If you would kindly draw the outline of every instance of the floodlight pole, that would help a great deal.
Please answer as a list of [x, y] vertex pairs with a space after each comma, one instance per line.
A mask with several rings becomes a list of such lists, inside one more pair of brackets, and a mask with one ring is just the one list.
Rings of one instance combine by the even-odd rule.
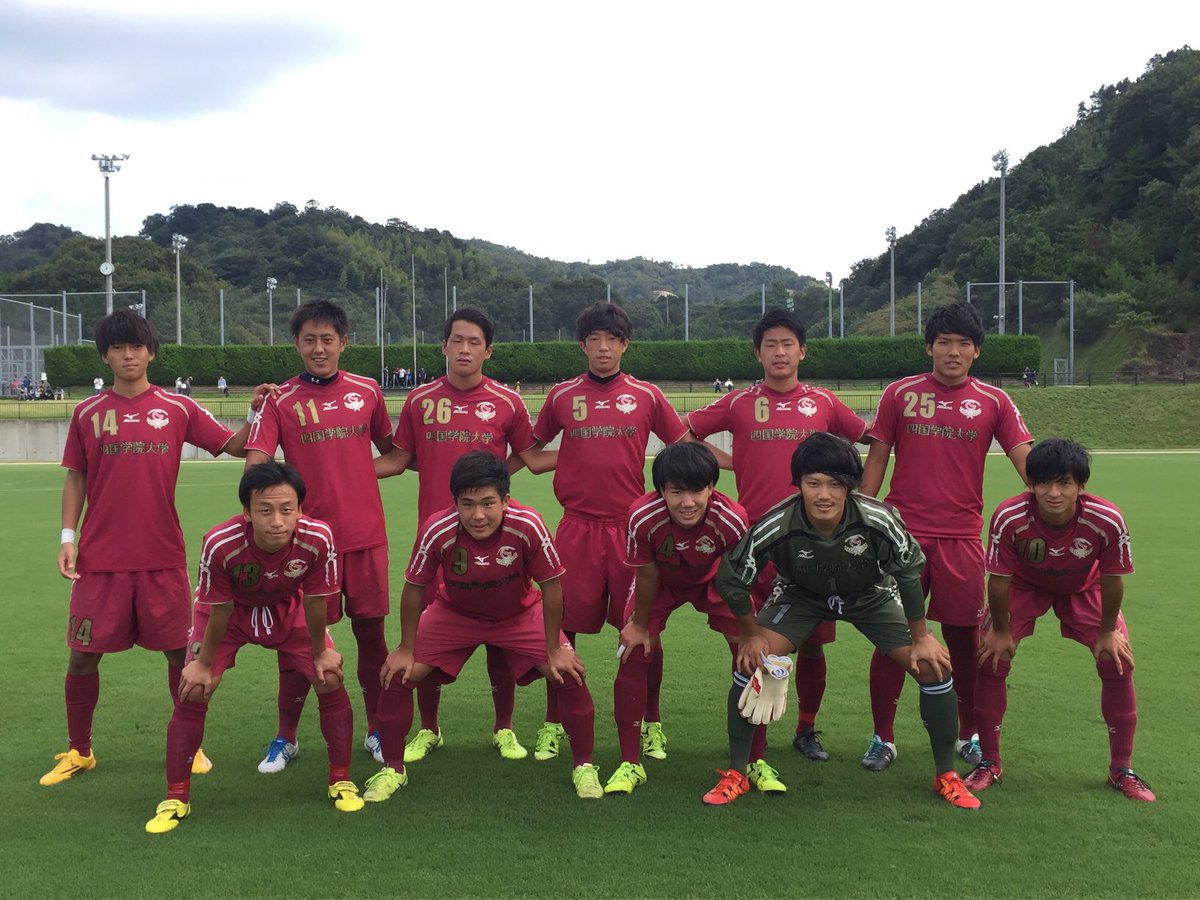
[[685, 282], [684, 313], [684, 336], [685, 342], [689, 341], [689, 327], [690, 323], [689, 304], [689, 294], [690, 284]]
[[886, 229], [885, 234], [889, 244], [890, 252], [890, 323], [889, 332], [890, 336], [895, 336], [895, 247], [897, 236], [896, 228], [893, 226]]
[[188, 237], [175, 232], [172, 236], [172, 246], [174, 250], [176, 262], [176, 286], [177, 316], [176, 339], [177, 346], [182, 344], [181, 311], [181, 254], [188, 241]]
[[832, 339], [833, 331], [833, 317], [832, 294], [832, 273], [828, 271], [825, 274], [825, 278], [828, 288], [828, 337]]
[[839, 339], [844, 339], [844, 296], [845, 278], [839, 282]]
[[269, 344], [273, 346], [273, 292], [279, 282], [273, 277], [266, 278], [266, 284], [268, 295], [269, 325]]
[[1005, 334], [1005, 270], [1006, 266], [1005, 253], [1006, 223], [1005, 219], [1006, 213], [1005, 186], [1009, 157], [1006, 150], [1002, 149], [992, 156], [995, 170], [1000, 172], [1000, 207], [999, 230], [999, 293], [998, 330], [1000, 334]]
[[110, 195], [110, 187], [109, 182], [110, 176], [121, 169], [120, 163], [130, 158], [130, 154], [97, 155], [92, 154], [91, 159], [97, 162], [104, 179], [105, 215], [105, 263], [102, 271], [105, 276], [106, 314], [111, 314], [113, 310], [113, 295], [112, 276], [113, 270], [111, 240]]

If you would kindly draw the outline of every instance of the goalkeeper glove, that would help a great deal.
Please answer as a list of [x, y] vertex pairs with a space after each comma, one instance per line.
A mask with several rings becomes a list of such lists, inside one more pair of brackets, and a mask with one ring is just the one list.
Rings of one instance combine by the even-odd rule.
[[741, 695], [738, 706], [742, 716], [755, 725], [766, 724], [780, 719], [785, 711], [792, 664], [790, 657], [763, 654], [762, 665], [756, 669]]

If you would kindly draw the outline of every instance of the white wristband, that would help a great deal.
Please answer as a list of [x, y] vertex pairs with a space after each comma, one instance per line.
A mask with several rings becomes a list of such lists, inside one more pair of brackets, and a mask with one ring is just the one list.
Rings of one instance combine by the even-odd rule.
[[259, 413], [251, 406], [248, 410], [246, 417], [247, 423], [253, 425], [256, 421], [258, 417]]
[[64, 544], [70, 543], [74, 544], [76, 541], [76, 530], [69, 528], [63, 528], [61, 531], [61, 543]]

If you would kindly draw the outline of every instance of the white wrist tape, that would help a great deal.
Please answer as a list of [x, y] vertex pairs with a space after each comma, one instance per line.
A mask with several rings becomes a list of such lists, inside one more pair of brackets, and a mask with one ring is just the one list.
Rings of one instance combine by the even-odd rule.
[[69, 528], [63, 528], [61, 531], [61, 543], [63, 544], [76, 542], [76, 530]]

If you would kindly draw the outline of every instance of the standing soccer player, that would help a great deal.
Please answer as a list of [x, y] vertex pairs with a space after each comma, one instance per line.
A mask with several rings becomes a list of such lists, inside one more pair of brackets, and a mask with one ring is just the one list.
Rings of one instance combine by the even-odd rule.
[[[419, 481], [418, 520], [422, 524], [447, 504], [451, 469], [461, 456], [473, 450], [487, 451], [503, 461], [508, 458], [510, 450], [534, 471], [541, 471], [542, 454], [535, 452], [530, 416], [519, 394], [483, 374], [482, 367], [493, 351], [494, 324], [483, 310], [465, 306], [455, 311], [444, 326], [442, 351], [448, 362], [448, 374], [410, 392], [399, 417], [390, 452], [375, 462], [379, 478], [396, 475], [416, 461]], [[485, 649], [495, 711], [493, 742], [504, 759], [522, 759], [528, 755], [512, 728], [516, 684], [501, 651], [490, 645]], [[424, 680], [416, 690], [422, 726], [405, 750], [405, 762], [416, 762], [444, 744], [438, 720], [440, 685]]]
[[[159, 347], [155, 325], [130, 310], [118, 310], [101, 320], [95, 331], [96, 351], [113, 372], [113, 387], [75, 406], [61, 463], [67, 470], [62, 497], [62, 544], [57, 560], [59, 574], [72, 582], [67, 642], [70, 652], [65, 683], [69, 749], [39, 782], [52, 786], [94, 768], [92, 725], [100, 689], [99, 664], [104, 654], [124, 651], [135, 645], [163, 652], [167, 660], [167, 682], [174, 699], [184, 661], [191, 610], [184, 541], [173, 500], [184, 443], [192, 443], [215, 455], [225, 452], [241, 457], [250, 425], [233, 433], [196, 402], [151, 385], [146, 372]], [[197, 773], [207, 772], [212, 765], [199, 751], [194, 762]], [[75, 531], [86, 502], [87, 508], [77, 550]], [[260, 405], [266, 388], [258, 389], [253, 404]]]
[[[563, 605], [559, 582], [564, 570], [548, 530], [537, 512], [510, 499], [508, 467], [490, 452], [473, 450], [456, 460], [449, 481], [453, 504], [423, 523], [418, 546], [410, 562], [401, 601], [402, 642], [389, 656], [379, 675], [384, 688], [379, 709], [385, 767], [366, 782], [365, 801], [382, 803], [407, 782], [402, 752], [413, 717], [412, 686], [428, 679], [443, 684], [452, 682], [477, 646], [488, 644], [501, 648], [516, 683], [527, 684], [544, 675], [562, 714], [573, 757], [573, 781], [578, 797], [592, 800], [603, 796], [596, 766], [591, 763], [594, 740], [594, 706], [584, 679], [585, 670], [560, 627]], [[424, 593], [441, 573], [442, 585], [426, 607]]]
[[[725, 430], [732, 434], [732, 464], [740, 501], [755, 524], [770, 507], [796, 492], [789, 478], [791, 452], [810, 434], [822, 431], [837, 434], [853, 443], [863, 441], [867, 424], [829, 391], [799, 382], [799, 366], [806, 354], [806, 329], [797, 314], [778, 308], [767, 313], [752, 330], [756, 358], [764, 366], [762, 383], [730, 393], [686, 417], [689, 428], [699, 439]], [[825, 692], [827, 667], [823, 645], [836, 640], [836, 622], [821, 622], [797, 654], [796, 683], [798, 698], [798, 722], [792, 745], [812, 761], [826, 761], [829, 755], [820, 742], [815, 723]], [[751, 593], [756, 610], [761, 608], [770, 594], [774, 573], [767, 565]]]
[[1153, 803], [1157, 799], [1149, 786], [1130, 767], [1138, 714], [1133, 681], [1134, 659], [1123, 615], [1124, 577], [1133, 573], [1129, 531], [1117, 506], [1085, 490], [1090, 476], [1090, 456], [1081, 445], [1066, 439], [1046, 439], [1034, 445], [1025, 462], [1031, 490], [1000, 503], [992, 517], [987, 561], [989, 615], [979, 653], [980, 668], [976, 692], [976, 710], [983, 759], [965, 779], [971, 790], [981, 791], [1000, 781], [1004, 773], [1000, 752], [1000, 731], [1007, 703], [1006, 680], [1020, 641], [1033, 633], [1037, 619], [1054, 609], [1062, 636], [1075, 640], [1091, 650], [1101, 682], [1101, 713], [1108, 727], [1110, 756], [1108, 784], [1130, 799]]
[[[896, 512], [882, 502], [854, 493], [864, 470], [859, 452], [843, 439], [820, 431], [808, 437], [793, 453], [790, 468], [799, 493], [773, 507], [722, 560], [717, 575], [717, 588], [739, 620], [738, 670], [728, 698], [729, 768], [702, 801], [710, 805], [725, 805], [747, 792], [751, 785], [745, 773], [755, 722], [771, 721], [781, 716], [787, 695], [788, 655], [801, 646], [819, 622], [842, 619], [852, 624], [921, 685], [920, 713], [928, 731], [935, 764], [934, 790], [954, 807], [972, 809], [980, 806], [953, 769], [956, 701], [947, 651], [926, 628], [920, 576], [925, 557]], [[777, 567], [775, 590], [756, 619], [749, 592], [767, 561]]]
[[[715, 489], [720, 466], [712, 451], [702, 443], [690, 442], [665, 447], [653, 460], [652, 477], [655, 490], [634, 501], [627, 518], [626, 563], [635, 569], [635, 583], [626, 608], [626, 622], [620, 634], [618, 673], [614, 683], [614, 710], [622, 762], [605, 785], [605, 793], [630, 793], [648, 779], [640, 760], [641, 747], [640, 724], [645, 709], [649, 666], [670, 614], [687, 603], [707, 616], [709, 627], [726, 638], [736, 661], [737, 622], [712, 584], [721, 555], [742, 539], [749, 525], [744, 508]], [[768, 787], [777, 775], [762, 763], [751, 771], [751, 778]]]
[[349, 775], [353, 728], [350, 701], [342, 683], [342, 660], [326, 630], [327, 598], [339, 596], [338, 557], [329, 525], [301, 514], [306, 485], [297, 471], [287, 464], [271, 461], [247, 467], [238, 486], [243, 513], [210, 529], [203, 541], [187, 665], [182, 670], [177, 702], [167, 730], [166, 797], [144, 829], [153, 834], [169, 832], [191, 813], [190, 788], [191, 761], [202, 740], [209, 702], [240, 648], [250, 643], [275, 650], [308, 678], [318, 696], [321, 729], [329, 750], [327, 795], [338, 811], [355, 812], [365, 805]]
[[[343, 308], [334, 302], [314, 299], [297, 308], [290, 319], [291, 332], [305, 370], [279, 387], [253, 426], [247, 446], [247, 466], [269, 461], [280, 446], [286, 460], [303, 474], [308, 486], [306, 513], [331, 525], [338, 543], [342, 572], [341, 594], [358, 647], [357, 674], [366, 707], [367, 732], [363, 747], [381, 761], [375, 711], [379, 690], [377, 673], [387, 654], [383, 621], [389, 610], [388, 543], [382, 503], [373, 462], [372, 445], [382, 454], [392, 449], [391, 425], [381, 390], [374, 380], [339, 370], [339, 359], [348, 342], [349, 321]], [[258, 769], [265, 773], [281, 771], [298, 751], [296, 730], [310, 683], [305, 673], [286, 667], [286, 658], [281, 656], [278, 731]], [[329, 623], [337, 622], [343, 614], [341, 596], [330, 597]]]
[[[573, 644], [577, 633], [599, 633], [606, 621], [618, 630], [623, 627], [625, 606], [635, 573], [625, 565], [625, 518], [631, 504], [645, 492], [645, 454], [651, 432], [669, 445], [687, 437], [687, 428], [657, 386], [622, 373], [619, 366], [632, 334], [632, 323], [622, 307], [597, 301], [580, 312], [576, 321], [577, 338], [588, 363], [588, 372], [551, 388], [533, 429], [540, 448], [562, 433], [555, 469], [554, 492], [564, 511], [555, 536], [567, 571], [563, 578], [564, 613], [563, 629]], [[666, 741], [661, 722], [662, 644], [657, 645], [651, 659], [646, 708], [642, 717], [643, 753], [657, 759], [666, 759]], [[555, 759], [564, 730], [555, 705], [557, 694], [549, 692], [545, 724], [538, 732], [535, 760]]]
[[[897, 461], [886, 500], [898, 510], [927, 558], [921, 584], [929, 598], [928, 618], [940, 622], [958, 684], [959, 714], [958, 752], [972, 767], [981, 760], [974, 710], [974, 694], [979, 625], [984, 613], [984, 551], [981, 543], [984, 465], [993, 440], [1000, 444], [1022, 481], [1032, 438], [1009, 395], [968, 375], [973, 362], [978, 358], [984, 337], [979, 315], [969, 303], [961, 302], [937, 307], [925, 324], [926, 353], [932, 358], [932, 372], [895, 381], [882, 393], [877, 415], [867, 435], [871, 439], [861, 492], [876, 497], [881, 487], [892, 451]], [[894, 721], [905, 672], [878, 651], [870, 663], [870, 694], [875, 733], [861, 762], [870, 771], [884, 771], [895, 758]]]

